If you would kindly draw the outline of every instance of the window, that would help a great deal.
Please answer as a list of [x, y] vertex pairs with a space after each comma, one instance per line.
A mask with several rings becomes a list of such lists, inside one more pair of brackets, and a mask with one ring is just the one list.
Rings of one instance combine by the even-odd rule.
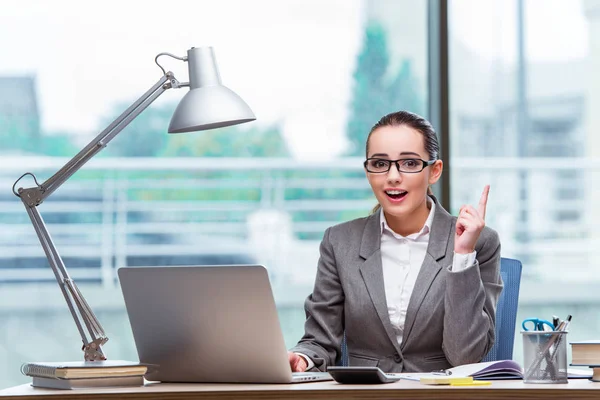
[[[473, 1], [450, 1], [450, 67], [452, 171], [452, 202], [454, 206], [465, 201], [476, 202], [485, 182], [492, 184], [488, 207], [487, 224], [499, 232], [502, 243], [502, 256], [522, 259], [524, 268], [520, 297], [518, 323], [528, 315], [548, 319], [555, 315], [564, 319], [569, 314], [581, 322], [570, 333], [569, 341], [597, 337], [595, 307], [597, 303], [595, 272], [599, 263], [594, 252], [600, 218], [594, 207], [597, 203], [600, 149], [598, 138], [600, 120], [594, 111], [600, 100], [600, 86], [594, 73], [600, 54], [594, 43], [599, 42], [600, 9], [591, 2], [555, 0], [541, 2], [533, 0], [501, 0]], [[522, 355], [520, 339], [517, 334], [514, 357], [518, 360]], [[555, 301], [551, 287], [560, 287], [561, 299]], [[477, 125], [468, 121], [487, 121]]]
[[[166, 135], [171, 111], [186, 90], [167, 91], [124, 130], [104, 151], [79, 171], [39, 208], [69, 271], [100, 320], [110, 339], [104, 348], [110, 359], [137, 359], [135, 347], [116, 278], [116, 269], [125, 265], [155, 265], [265, 263], [269, 268], [287, 346], [302, 338], [304, 318], [303, 303], [313, 286], [320, 240], [327, 226], [367, 214], [375, 203], [362, 169], [364, 142], [368, 129], [381, 115], [403, 108], [425, 114], [427, 107], [427, 1], [404, 0], [280, 0], [171, 1], [168, 8], [145, 4], [141, 19], [139, 4], [111, 0], [84, 5], [72, 0], [24, 0], [13, 5], [4, 4], [0, 18], [0, 36], [12, 39], [0, 42], [0, 127], [15, 117], [10, 129], [0, 129], [0, 180], [6, 189], [24, 172], [31, 171], [43, 182], [162, 76], [153, 60], [157, 53], [167, 51], [182, 57], [191, 46], [213, 45], [224, 84], [243, 96], [258, 117], [256, 122], [228, 129], [177, 135]], [[0, 193], [0, 238], [0, 306], [3, 311], [0, 338], [0, 388], [30, 381], [17, 368], [25, 361], [81, 360], [80, 338], [21, 203], [5, 189]], [[164, 65], [183, 81], [187, 80], [186, 65], [165, 58]], [[189, 25], [169, 16], [193, 13], [196, 22]], [[23, 83], [17, 95], [4, 89], [18, 81]], [[33, 186], [32, 180], [23, 180], [23, 187]]]

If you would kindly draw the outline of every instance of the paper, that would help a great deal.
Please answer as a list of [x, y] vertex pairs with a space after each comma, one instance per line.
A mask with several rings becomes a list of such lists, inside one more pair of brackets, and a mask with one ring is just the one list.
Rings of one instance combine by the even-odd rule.
[[437, 372], [427, 373], [406, 373], [398, 374], [403, 379], [419, 381], [423, 378], [448, 377], [472, 377], [475, 379], [489, 379], [493, 380], [500, 379], [522, 379], [522, 369], [519, 364], [511, 360], [502, 360], [489, 362], [468, 364], [455, 367], [445, 370], [445, 374]]
[[567, 368], [568, 379], [587, 378], [591, 378], [593, 374], [593, 370], [592, 368], [584, 369], [571, 368]]
[[462, 382], [458, 381], [450, 383], [450, 386], [487, 386], [492, 384], [492, 382], [490, 381], [474, 380], [471, 382]]

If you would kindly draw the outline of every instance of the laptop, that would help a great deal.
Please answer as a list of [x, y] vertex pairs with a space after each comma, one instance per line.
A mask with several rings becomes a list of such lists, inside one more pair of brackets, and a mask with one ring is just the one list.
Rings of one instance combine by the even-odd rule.
[[333, 379], [329, 374], [316, 372], [292, 373], [267, 272], [263, 265], [233, 265], [227, 266], [129, 267], [119, 268], [118, 274], [140, 362], [157, 365], [146, 374], [145, 379], [166, 382], [291, 383]]

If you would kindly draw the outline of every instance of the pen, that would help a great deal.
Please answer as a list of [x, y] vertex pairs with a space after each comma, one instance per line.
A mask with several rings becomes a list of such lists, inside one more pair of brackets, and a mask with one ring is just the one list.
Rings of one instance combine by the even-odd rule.
[[452, 371], [446, 370], [435, 370], [437, 371], [432, 371], [431, 374], [435, 375], [439, 375], [448, 376], [452, 374]]
[[560, 319], [556, 316], [553, 316], [552, 320], [555, 331], [557, 329], [560, 323]]
[[572, 316], [570, 315], [568, 315], [567, 319], [561, 322], [558, 326], [556, 330], [559, 331], [566, 331], [570, 322], [572, 318]]
[[[556, 371], [554, 368], [556, 360], [557, 354], [559, 351], [559, 347], [562, 337], [558, 337], [554, 339], [553, 344], [548, 349], [548, 354], [550, 354], [550, 359], [549, 365], [546, 366], [546, 370], [544, 376], [549, 372], [555, 377]], [[556, 330], [557, 331], [565, 332], [569, 325], [573, 316], [569, 315], [565, 320], [561, 322]], [[553, 352], [552, 347], [555, 347]]]

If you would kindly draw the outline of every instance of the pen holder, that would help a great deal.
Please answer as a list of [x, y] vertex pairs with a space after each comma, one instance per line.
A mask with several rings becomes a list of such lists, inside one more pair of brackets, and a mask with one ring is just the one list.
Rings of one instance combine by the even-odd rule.
[[523, 379], [524, 383], [568, 383], [567, 374], [567, 331], [522, 331], [524, 359], [524, 370]]

